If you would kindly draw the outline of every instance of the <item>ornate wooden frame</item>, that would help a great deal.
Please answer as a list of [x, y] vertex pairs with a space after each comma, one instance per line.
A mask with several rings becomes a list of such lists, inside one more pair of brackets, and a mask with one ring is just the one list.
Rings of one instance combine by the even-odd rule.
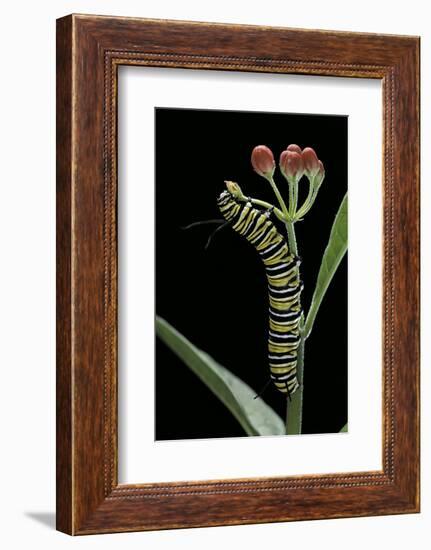
[[[418, 512], [419, 504], [419, 38], [412, 37], [186, 22], [72, 15], [57, 21], [57, 474], [57, 529], [70, 534], [78, 534], [281, 521]], [[116, 111], [117, 67], [127, 65], [344, 76], [381, 79], [383, 84], [384, 165], [383, 366], [383, 470], [369, 472], [196, 482], [119, 485], [117, 478], [117, 343], [116, 168]]]

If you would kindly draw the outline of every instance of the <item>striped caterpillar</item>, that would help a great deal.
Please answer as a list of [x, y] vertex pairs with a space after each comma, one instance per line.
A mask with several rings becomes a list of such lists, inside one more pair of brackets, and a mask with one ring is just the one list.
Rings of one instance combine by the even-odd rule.
[[222, 215], [232, 228], [254, 246], [264, 264], [268, 283], [269, 309], [268, 358], [271, 380], [279, 391], [289, 396], [295, 392], [299, 386], [297, 375], [297, 353], [300, 341], [299, 323], [302, 312], [300, 300], [302, 285], [299, 276], [299, 258], [290, 254], [286, 240], [280, 233], [270, 219], [271, 210], [261, 211], [253, 207], [251, 202], [242, 203], [232, 194], [225, 189], [217, 199], [217, 204]]

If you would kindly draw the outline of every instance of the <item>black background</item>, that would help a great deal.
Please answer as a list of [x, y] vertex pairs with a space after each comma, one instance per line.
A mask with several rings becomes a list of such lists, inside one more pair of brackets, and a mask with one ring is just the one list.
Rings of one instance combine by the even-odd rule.
[[[321, 260], [335, 215], [347, 188], [347, 117], [339, 116], [156, 108], [156, 313], [164, 318], [191, 341], [258, 391], [268, 381], [267, 346], [267, 290], [263, 266], [253, 247], [228, 227], [217, 234], [208, 250], [204, 251], [206, 240], [215, 226], [203, 226], [185, 231], [180, 228], [195, 221], [221, 217], [215, 200], [224, 187], [224, 179], [238, 182], [245, 194], [277, 204], [268, 182], [256, 174], [251, 167], [250, 155], [254, 145], [265, 144], [271, 148], [277, 161], [281, 151], [290, 143], [313, 147], [325, 166], [326, 176], [314, 205], [303, 221], [295, 225], [299, 254], [302, 258], [301, 275], [305, 286], [302, 295], [302, 306], [308, 311]], [[338, 432], [347, 420], [347, 258], [344, 258], [332, 282], [317, 316], [313, 331], [306, 343], [305, 358], [303, 433]], [[158, 338], [156, 344], [156, 440], [244, 436], [242, 428], [217, 398]], [[285, 397], [270, 384], [262, 398], [284, 418], [285, 414]], [[275, 176], [278, 187], [287, 200], [287, 183], [277, 169]], [[309, 183], [304, 177], [300, 183], [300, 197], [305, 198]]]

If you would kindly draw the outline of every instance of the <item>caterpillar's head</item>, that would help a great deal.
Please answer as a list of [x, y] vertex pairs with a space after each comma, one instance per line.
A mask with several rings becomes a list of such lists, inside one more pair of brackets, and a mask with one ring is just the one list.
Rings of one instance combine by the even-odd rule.
[[226, 196], [229, 194], [232, 198], [244, 198], [244, 196], [240, 187], [236, 182], [230, 181], [225, 181], [226, 189], [221, 195]]
[[226, 186], [227, 190], [232, 196], [236, 198], [240, 198], [244, 196], [240, 187], [236, 182], [230, 181], [225, 181]]
[[243, 195], [240, 186], [235, 182], [229, 181], [225, 181], [226, 189], [222, 191], [217, 200], [219, 206], [226, 202], [230, 199], [236, 201], [236, 199], [243, 197]]

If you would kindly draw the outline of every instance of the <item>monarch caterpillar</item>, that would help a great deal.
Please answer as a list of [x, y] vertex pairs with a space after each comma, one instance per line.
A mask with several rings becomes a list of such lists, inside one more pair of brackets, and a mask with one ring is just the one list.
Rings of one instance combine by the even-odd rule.
[[231, 225], [234, 230], [249, 241], [257, 251], [264, 264], [268, 283], [269, 307], [268, 357], [270, 371], [270, 378], [279, 391], [290, 396], [300, 387], [297, 377], [297, 354], [300, 341], [299, 321], [302, 314], [300, 297], [303, 286], [300, 280], [299, 273], [300, 258], [289, 253], [287, 241], [280, 233], [270, 219], [271, 210], [263, 211], [254, 208], [250, 202], [242, 203], [229, 191], [225, 190], [220, 195], [217, 200], [218, 207], [225, 220]]

